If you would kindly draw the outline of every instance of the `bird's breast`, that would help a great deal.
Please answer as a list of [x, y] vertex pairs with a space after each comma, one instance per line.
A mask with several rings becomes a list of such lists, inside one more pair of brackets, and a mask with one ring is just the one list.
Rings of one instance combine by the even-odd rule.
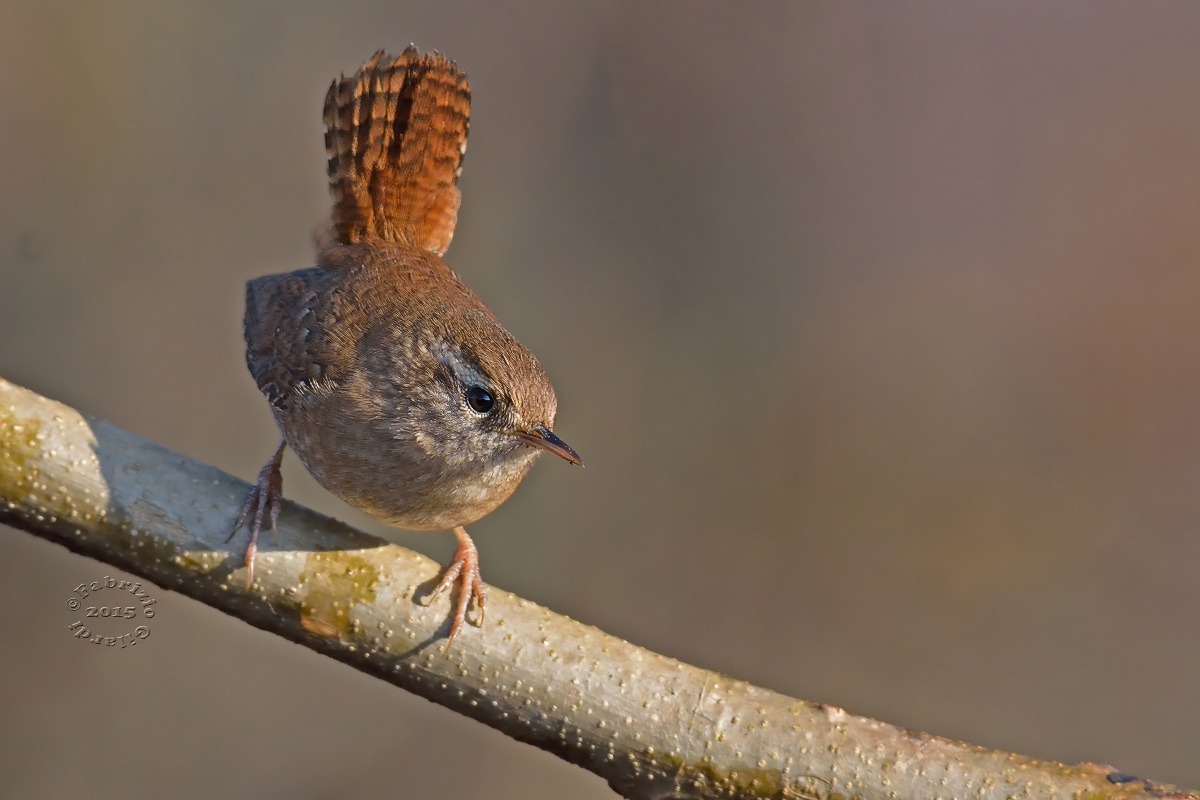
[[370, 425], [350, 408], [336, 408], [339, 398], [314, 393], [301, 402], [276, 411], [276, 419], [292, 449], [311, 474], [325, 488], [350, 505], [379, 520], [410, 530], [445, 530], [475, 522], [503, 503], [517, 489], [539, 452], [524, 446], [482, 461], [465, 461], [440, 455], [413, 436], [403, 436], [383, 425]]

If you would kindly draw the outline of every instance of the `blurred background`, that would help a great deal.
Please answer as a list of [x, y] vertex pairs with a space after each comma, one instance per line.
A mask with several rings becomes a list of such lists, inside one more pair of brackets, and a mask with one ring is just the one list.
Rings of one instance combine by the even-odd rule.
[[[389, 3], [4, 3], [0, 39], [0, 375], [250, 480], [270, 454], [277, 431], [242, 362], [242, 282], [311, 263], [311, 236], [328, 214], [320, 108], [327, 84], [381, 47], [442, 49], [467, 69], [475, 95], [460, 225], [447, 259], [545, 365], [559, 392], [558, 432], [587, 458], [586, 472], [544, 459], [508, 504], [472, 528], [487, 581], [657, 651], [797, 696], [946, 736], [1060, 761], [1099, 761], [1158, 780], [1200, 786], [1200, 535], [1200, 5], [1193, 2], [776, 2]], [[112, 570], [8, 528], [0, 536], [0, 773], [13, 797], [154, 797], [611, 797], [601, 780], [444, 710], [161, 589], [151, 640], [132, 650], [101, 652], [70, 637], [69, 591]], [[290, 455], [283, 466], [287, 496], [379, 534], [390, 533], [323, 492]], [[450, 535], [391, 533], [393, 539], [444, 560], [453, 549]]]

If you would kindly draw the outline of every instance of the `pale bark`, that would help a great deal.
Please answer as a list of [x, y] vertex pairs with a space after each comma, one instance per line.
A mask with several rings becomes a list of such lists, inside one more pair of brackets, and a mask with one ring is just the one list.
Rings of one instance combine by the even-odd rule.
[[278, 545], [264, 534], [254, 588], [245, 590], [240, 558], [246, 535], [224, 542], [248, 486], [240, 480], [0, 379], [0, 521], [148, 579], [452, 709], [594, 772], [625, 797], [967, 798], [1200, 797], [1122, 775], [1103, 765], [1068, 766], [970, 746], [844, 713], [840, 708], [799, 700], [660, 656], [495, 588], [490, 591], [485, 628], [463, 632], [448, 655], [440, 652], [449, 609], [444, 597], [427, 609], [412, 600], [433, 581], [440, 567], [429, 559], [292, 504], [284, 504]]

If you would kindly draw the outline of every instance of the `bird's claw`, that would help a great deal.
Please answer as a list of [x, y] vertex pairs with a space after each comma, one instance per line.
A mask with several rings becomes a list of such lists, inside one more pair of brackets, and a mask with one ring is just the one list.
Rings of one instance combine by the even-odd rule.
[[[464, 623], [469, 621], [474, 626], [483, 626], [487, 592], [486, 587], [481, 578], [478, 551], [464, 529], [459, 528], [454, 531], [459, 539], [459, 544], [452, 559], [444, 571], [437, 585], [422, 599], [422, 604], [427, 606], [437, 597], [446, 592], [452, 585], [458, 585], [448, 637], [442, 652], [448, 652]], [[472, 606], [477, 613], [474, 618], [467, 620], [467, 612]]]
[[280, 466], [285, 443], [281, 443], [273, 457], [261, 470], [255, 485], [248, 494], [226, 541], [230, 541], [249, 520], [250, 539], [248, 543], [244, 559], [244, 565], [247, 571], [246, 584], [248, 590], [253, 584], [254, 562], [258, 547], [258, 536], [268, 520], [276, 544], [279, 544], [278, 521], [282, 504], [282, 478]]

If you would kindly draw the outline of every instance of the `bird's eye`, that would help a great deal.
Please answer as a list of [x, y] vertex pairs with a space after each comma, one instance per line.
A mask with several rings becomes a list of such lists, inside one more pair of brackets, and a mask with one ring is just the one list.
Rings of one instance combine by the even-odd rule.
[[466, 397], [467, 403], [476, 412], [482, 415], [486, 415], [492, 411], [495, 405], [495, 401], [491, 393], [481, 386], [476, 385], [471, 387], [467, 390]]

